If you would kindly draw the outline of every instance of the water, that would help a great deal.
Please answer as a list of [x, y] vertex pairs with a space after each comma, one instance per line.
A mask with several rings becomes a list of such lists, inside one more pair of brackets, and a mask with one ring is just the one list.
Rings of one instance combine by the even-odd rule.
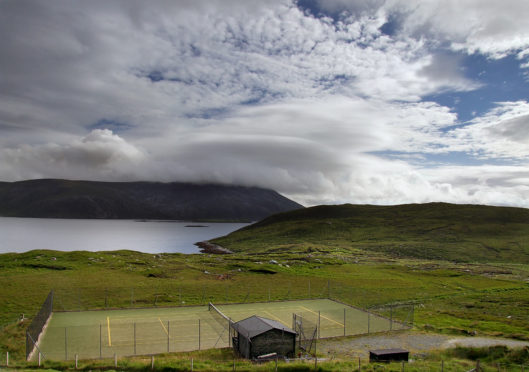
[[73, 251], [77, 250], [92, 251], [131, 250], [149, 253], [199, 253], [199, 249], [193, 243], [226, 235], [249, 224], [243, 223], [209, 223], [157, 221], [109, 220], [48, 219], [0, 217], [0, 253], [15, 252], [24, 252], [36, 249], [46, 249], [62, 251]]

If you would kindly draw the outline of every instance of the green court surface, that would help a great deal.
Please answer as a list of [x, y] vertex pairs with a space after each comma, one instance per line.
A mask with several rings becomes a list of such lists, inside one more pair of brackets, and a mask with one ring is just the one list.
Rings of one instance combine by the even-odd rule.
[[[39, 348], [45, 359], [57, 360], [74, 359], [76, 354], [81, 359], [120, 356], [141, 355], [225, 347], [229, 346], [228, 322], [206, 306], [71, 312], [53, 312], [48, 325], [42, 334]], [[399, 329], [403, 326], [388, 319], [327, 299], [259, 303], [216, 305], [220, 310], [234, 321], [238, 321], [253, 315], [257, 315], [279, 321], [289, 327], [293, 327], [293, 314], [319, 326], [319, 336], [323, 338]]]

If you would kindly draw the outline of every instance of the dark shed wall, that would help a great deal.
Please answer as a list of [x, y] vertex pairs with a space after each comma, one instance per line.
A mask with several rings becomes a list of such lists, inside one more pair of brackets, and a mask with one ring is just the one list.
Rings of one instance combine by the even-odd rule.
[[249, 343], [247, 338], [241, 334], [239, 332], [238, 334], [238, 350], [240, 355], [245, 358], [250, 358], [250, 343]]
[[279, 356], [293, 356], [295, 351], [295, 335], [291, 333], [285, 332], [277, 329], [273, 329], [256, 336], [251, 340], [250, 357], [254, 358], [260, 355], [276, 352]]

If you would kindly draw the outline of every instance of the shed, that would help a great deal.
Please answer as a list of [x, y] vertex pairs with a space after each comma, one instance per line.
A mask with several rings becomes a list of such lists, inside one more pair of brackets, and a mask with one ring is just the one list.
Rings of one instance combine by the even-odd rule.
[[369, 352], [370, 358], [369, 356], [370, 362], [378, 362], [401, 361], [408, 361], [409, 355], [409, 351], [407, 350], [395, 348], [396, 349], [386, 349], [372, 350]]
[[233, 348], [242, 356], [249, 359], [257, 358], [258, 356], [273, 353], [277, 353], [278, 356], [293, 356], [295, 353], [296, 332], [277, 321], [254, 315], [238, 322], [234, 323], [232, 327], [235, 331], [236, 335], [233, 340]]

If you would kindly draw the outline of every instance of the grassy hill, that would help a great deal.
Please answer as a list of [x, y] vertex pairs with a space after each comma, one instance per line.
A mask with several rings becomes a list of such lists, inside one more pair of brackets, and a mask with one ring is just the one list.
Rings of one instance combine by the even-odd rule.
[[529, 263], [529, 209], [484, 206], [478, 205], [459, 205], [440, 203], [390, 206], [354, 205], [320, 206], [278, 214], [226, 236], [215, 240], [216, 243], [237, 252], [339, 252], [360, 253], [365, 251], [382, 253], [394, 257], [410, 257], [428, 259], [437, 259], [464, 262], [510, 262]]

